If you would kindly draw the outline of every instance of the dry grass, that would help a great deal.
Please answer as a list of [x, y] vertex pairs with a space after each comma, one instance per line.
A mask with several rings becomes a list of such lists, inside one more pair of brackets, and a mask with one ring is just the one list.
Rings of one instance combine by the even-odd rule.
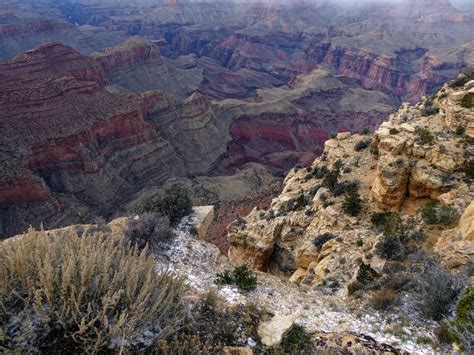
[[74, 235], [52, 237], [43, 232], [31, 230], [23, 236], [0, 242], [0, 350], [16, 349], [25, 352], [65, 349], [95, 353], [111, 347], [119, 349], [144, 347], [152, 342], [168, 336], [176, 327], [181, 318], [179, 303], [180, 283], [167, 273], [157, 273], [155, 262], [146, 256], [146, 251], [130, 250], [117, 241], [104, 235], [81, 237]]

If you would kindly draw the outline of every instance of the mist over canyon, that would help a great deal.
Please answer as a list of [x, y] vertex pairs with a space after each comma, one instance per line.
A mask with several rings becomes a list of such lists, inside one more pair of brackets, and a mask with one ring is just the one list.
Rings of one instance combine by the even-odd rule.
[[226, 223], [245, 213], [256, 203], [266, 203], [277, 192], [283, 176], [296, 164], [307, 166], [321, 153], [326, 139], [340, 131], [360, 132], [374, 129], [404, 101], [415, 102], [474, 63], [474, 13], [443, 0], [426, 0], [413, 2], [275, 1], [194, 1], [178, 0], [129, 2], [108, 0], [34, 1], [7, 0], [0, 4], [0, 164], [0, 236], [10, 236], [32, 226], [58, 227], [72, 223], [89, 222], [100, 216], [108, 219], [128, 212], [156, 194], [171, 181], [180, 181], [190, 188], [196, 203], [216, 203], [220, 206], [214, 234], [223, 235]]

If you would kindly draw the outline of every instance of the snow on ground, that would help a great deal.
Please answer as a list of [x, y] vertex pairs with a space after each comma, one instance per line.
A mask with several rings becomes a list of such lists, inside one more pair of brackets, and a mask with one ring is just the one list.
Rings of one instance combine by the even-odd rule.
[[[227, 286], [219, 287], [218, 297], [233, 305], [241, 303], [248, 304], [252, 303], [274, 314], [291, 315], [297, 315], [297, 322], [305, 327], [308, 331], [343, 332], [361, 333], [372, 337], [382, 343], [390, 344], [409, 352], [432, 353], [434, 349], [416, 343], [416, 336], [433, 336], [434, 325], [420, 320], [414, 317], [400, 326], [401, 330], [396, 335], [390, 334], [390, 328], [400, 320], [396, 315], [387, 316], [371, 310], [361, 309], [349, 309], [346, 304], [340, 296], [327, 295], [315, 290], [303, 288], [273, 275], [265, 273], [258, 273], [258, 285], [256, 290], [246, 294], [240, 293], [237, 288]], [[214, 282], [217, 273], [226, 270], [233, 269], [226, 257], [222, 255], [215, 246], [204, 241], [195, 239], [188, 230], [196, 223], [196, 217], [192, 215], [184, 218], [176, 231], [176, 238], [170, 247], [165, 253], [165, 258], [159, 261], [159, 267], [170, 268], [174, 272], [184, 278], [185, 283], [195, 291], [204, 293], [213, 288], [217, 288]]]

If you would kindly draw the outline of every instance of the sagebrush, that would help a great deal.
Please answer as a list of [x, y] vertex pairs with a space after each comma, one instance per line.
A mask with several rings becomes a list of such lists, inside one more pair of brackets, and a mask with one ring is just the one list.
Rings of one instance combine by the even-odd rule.
[[152, 213], [147, 212], [142, 215], [132, 218], [130, 218], [128, 224], [123, 233], [123, 240], [124, 244], [143, 250], [148, 245], [149, 251], [158, 252], [162, 249], [166, 249], [168, 245], [175, 235], [173, 231], [170, 227], [170, 223], [168, 218], [158, 216]]
[[166, 272], [156, 272], [156, 262], [146, 256], [146, 252], [127, 248], [118, 240], [102, 234], [80, 237], [71, 233], [59, 236], [52, 236], [42, 231], [29, 230], [27, 234], [0, 243], [0, 314], [1, 325], [0, 349], [18, 350], [22, 352], [45, 352], [66, 350], [73, 352], [98, 353], [109, 349], [140, 348], [158, 339], [168, 336], [181, 320], [180, 294], [181, 283]]

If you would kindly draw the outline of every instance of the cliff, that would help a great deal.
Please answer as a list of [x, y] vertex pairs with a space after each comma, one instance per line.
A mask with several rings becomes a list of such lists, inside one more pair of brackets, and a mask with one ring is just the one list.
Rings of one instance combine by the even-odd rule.
[[163, 63], [159, 49], [156, 45], [151, 42], [145, 40], [132, 37], [122, 44], [111, 48], [107, 48], [102, 52], [93, 53], [91, 56], [95, 61], [99, 63], [106, 73], [109, 73], [115, 69], [122, 67], [122, 69], [130, 69], [144, 62], [148, 64], [154, 64], [159, 65]]
[[[246, 217], [228, 226], [229, 258], [232, 263], [249, 262], [255, 269], [286, 274], [294, 283], [319, 287], [339, 295], [350, 291], [361, 264], [368, 265], [376, 274], [383, 275], [388, 261], [379, 256], [378, 247], [384, 235], [373, 226], [375, 214], [395, 210], [403, 223], [409, 223], [410, 233], [422, 233], [429, 242], [418, 242], [420, 246], [439, 253], [447, 267], [461, 268], [469, 263], [473, 256], [472, 227], [469, 222], [474, 194], [472, 187], [472, 149], [474, 109], [467, 99], [473, 95], [474, 80], [461, 87], [447, 84], [432, 97], [423, 99], [415, 106], [406, 103], [374, 132], [374, 136], [345, 133], [339, 133], [336, 138], [326, 141], [323, 154], [306, 169], [293, 169], [286, 178], [282, 193], [272, 201], [270, 210], [255, 209]], [[354, 211], [347, 207], [347, 196], [355, 188], [361, 200], [360, 210]], [[438, 220], [427, 220], [425, 213], [438, 214]], [[431, 210], [426, 206], [438, 206]], [[437, 205], [427, 203], [434, 200]]]
[[145, 112], [152, 102], [163, 100], [164, 95], [160, 93], [137, 95], [112, 94], [105, 89], [107, 82], [104, 72], [98, 64], [68, 47], [58, 43], [48, 43], [0, 65], [0, 101], [4, 110], [0, 113], [2, 157], [0, 205], [3, 210], [2, 217], [3, 233], [11, 234], [31, 224], [36, 225], [43, 221], [47, 225], [79, 221], [95, 213], [109, 213], [109, 209], [124, 199], [124, 193], [136, 191], [146, 181], [163, 181], [172, 176], [178, 176], [184, 173], [183, 167], [175, 155], [172, 148], [144, 119]]

